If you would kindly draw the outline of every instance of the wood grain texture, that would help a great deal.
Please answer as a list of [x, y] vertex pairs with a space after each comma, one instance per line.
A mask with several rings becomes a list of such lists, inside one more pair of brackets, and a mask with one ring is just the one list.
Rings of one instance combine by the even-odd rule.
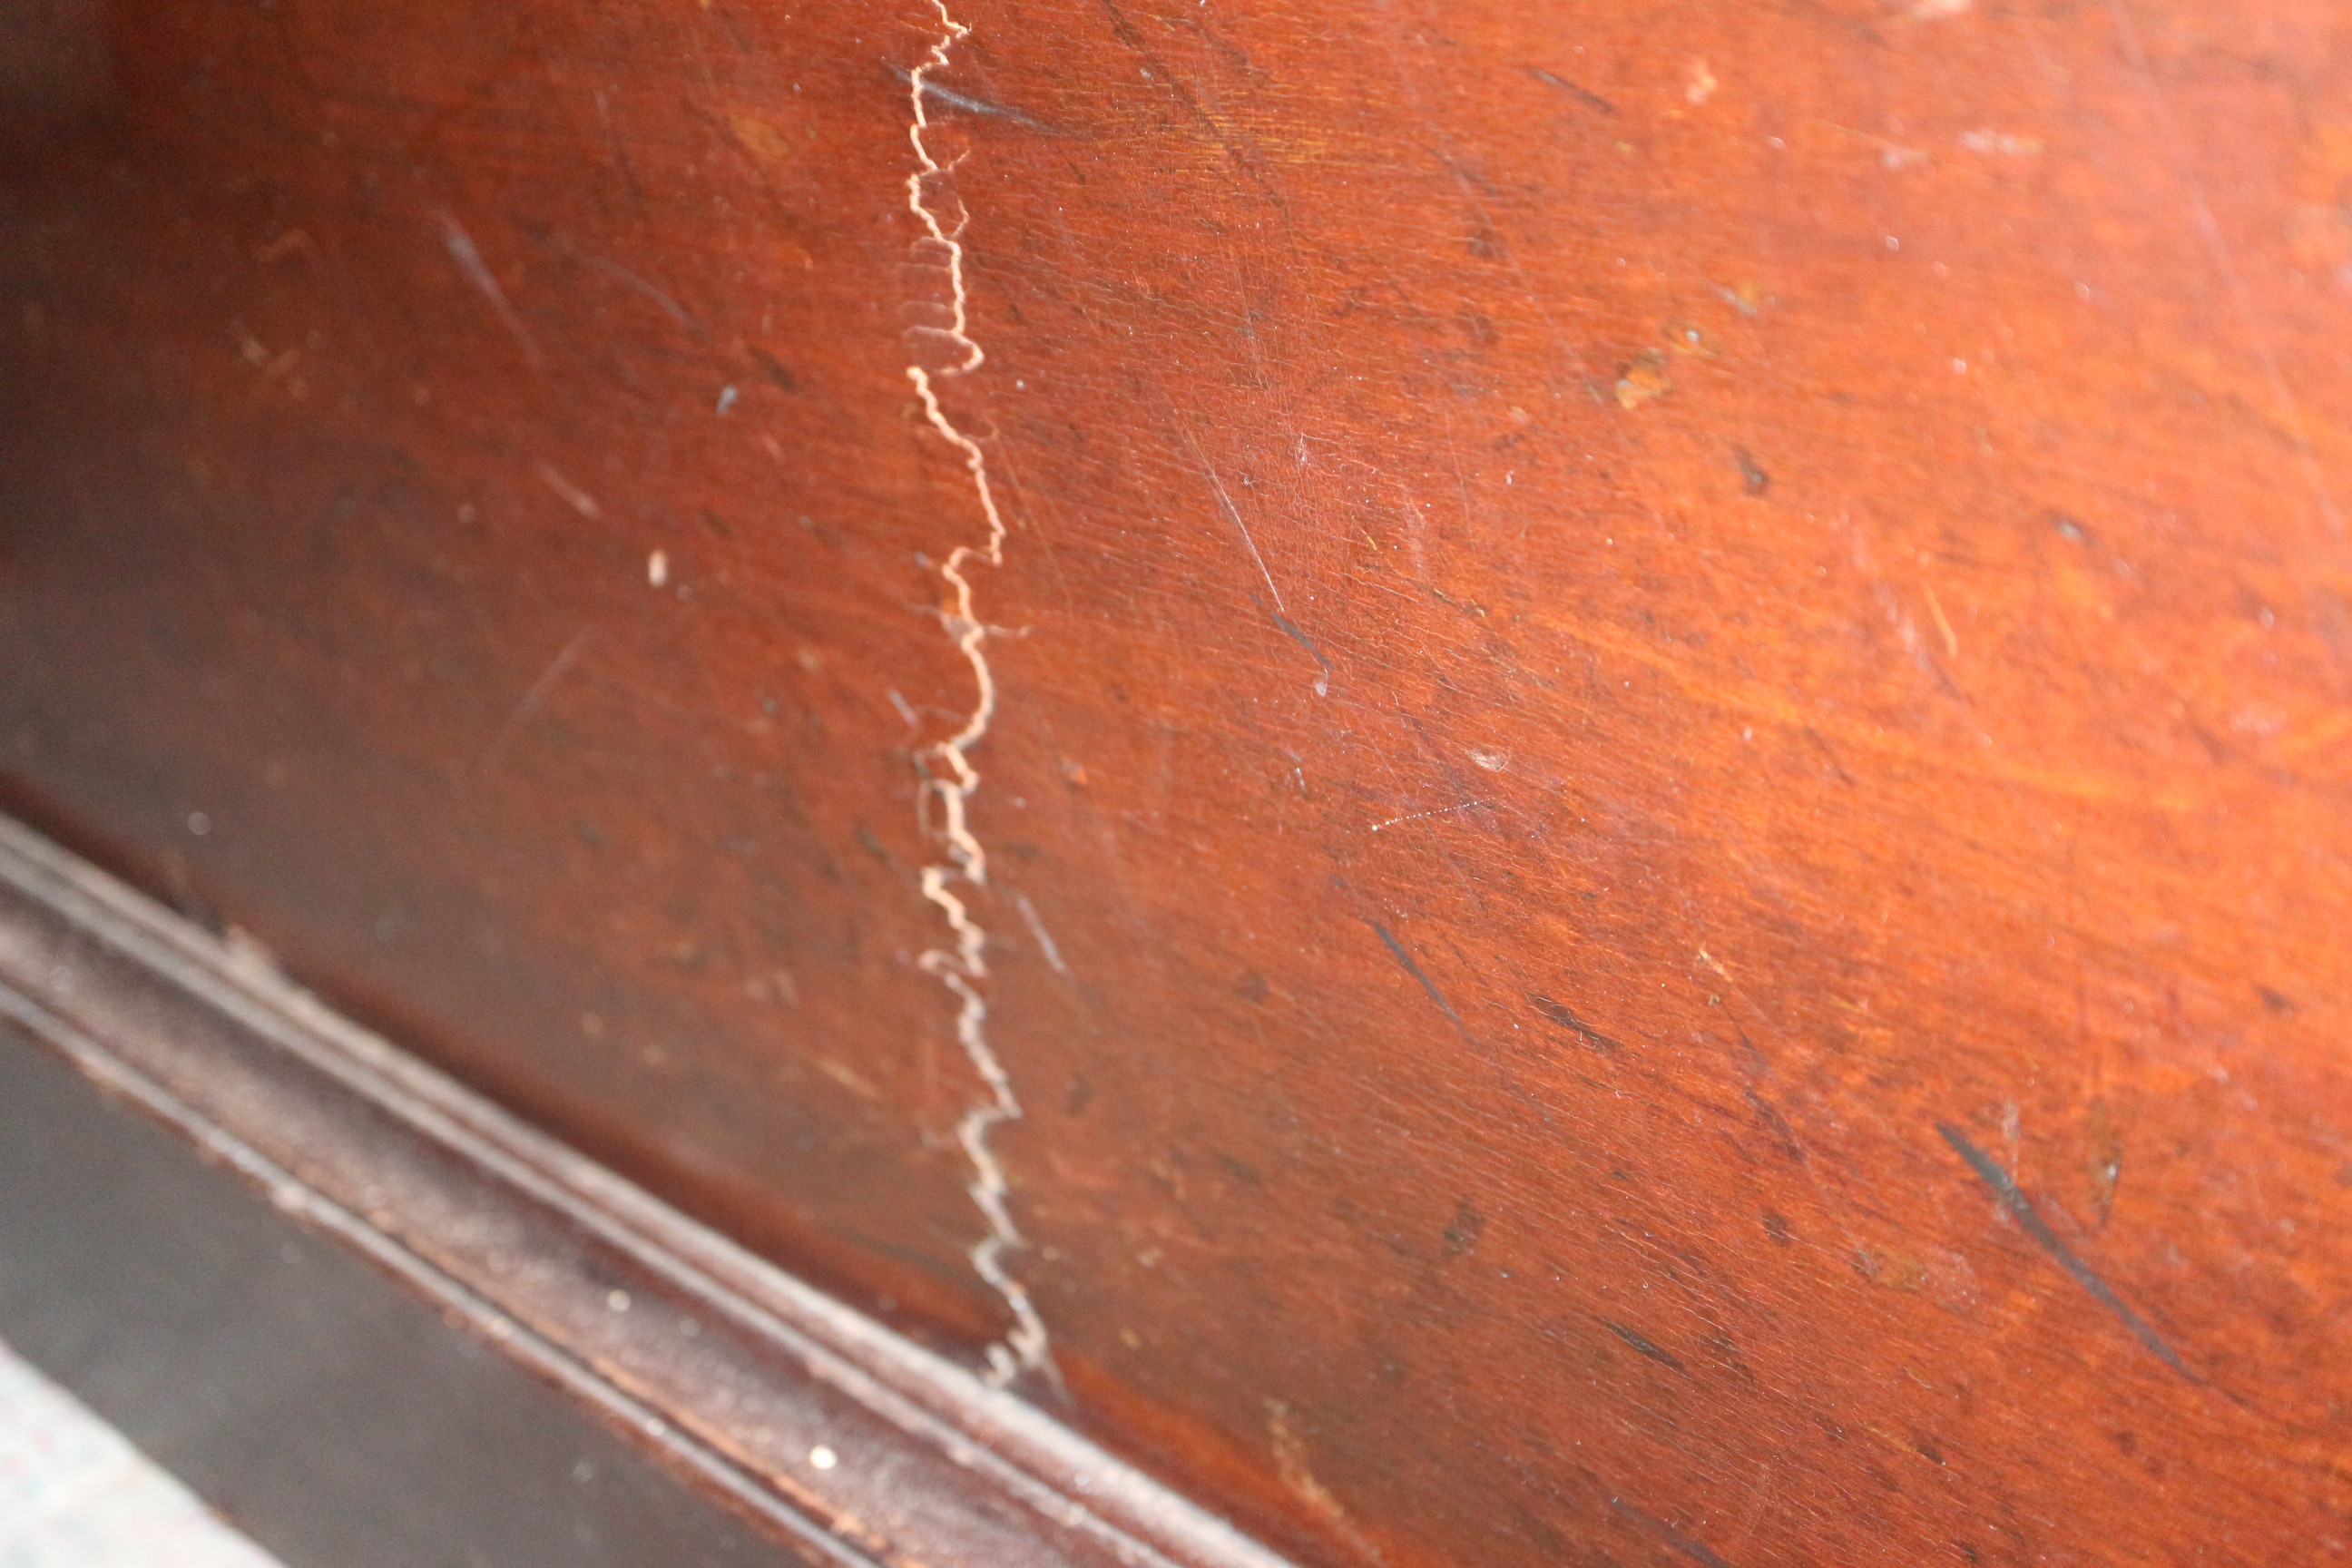
[[393, 1568], [423, 1561], [483, 1567], [806, 1564], [820, 1568], [1284, 1568], [1282, 1561], [1022, 1403], [773, 1269], [290, 987], [250, 951], [220, 942], [0, 817], [0, 1329], [299, 1568]]
[[[969, 1114], [993, 1100], [956, 1030], [966, 981], [1022, 1116], [987, 1130], [1022, 1245], [1001, 1252], [1051, 1337], [1022, 1390], [1306, 1560], [1332, 1563], [2309, 1563], [2345, 1551], [2352, 1108], [2344, 1065], [2352, 590], [2344, 539], [2352, 37], [2321, 3], [1971, 5], [1024, 4], [444, 7], [309, 0], [234, 10], [177, 0], [116, 16], [111, 128], [20, 162], [9, 177], [0, 407], [0, 743], [21, 805], [698, 1215], [975, 1364], [1017, 1324], [977, 1273]], [[952, 794], [989, 876], [943, 881], [986, 937], [973, 973], [921, 872], [957, 866]], [[1009, 530], [961, 624], [944, 567], [990, 539], [965, 434]]]

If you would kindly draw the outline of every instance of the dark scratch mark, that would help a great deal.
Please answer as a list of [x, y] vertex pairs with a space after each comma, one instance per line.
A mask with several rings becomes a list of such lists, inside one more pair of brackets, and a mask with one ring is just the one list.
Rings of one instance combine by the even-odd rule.
[[1316, 683], [1315, 689], [1318, 697], [1328, 695], [1329, 681], [1336, 673], [1335, 668], [1305, 634], [1283, 614], [1277, 611], [1268, 611], [1276, 626], [1314, 658], [1321, 668], [1322, 674]]
[[1588, 107], [1606, 115], [1614, 116], [1619, 112], [1612, 102], [1579, 85], [1547, 70], [1531, 67], [1527, 68], [1530, 75], [1538, 80], [1568, 93]]
[[880, 841], [864, 823], [854, 824], [855, 835], [862, 847], [877, 861], [895, 870], [902, 869], [896, 857]]
[[1615, 1497], [1611, 1497], [1611, 1508], [1676, 1552], [1706, 1568], [1732, 1568], [1731, 1564], [1703, 1544]]
[[790, 372], [772, 353], [755, 344], [746, 344], [746, 350], [750, 357], [771, 382], [788, 394], [798, 392], [799, 387], [796, 380]]
[[[1005, 119], [1048, 135], [1067, 134], [1016, 109], [959, 93], [927, 79], [919, 85], [925, 95], [949, 107], [981, 115]], [[913, 73], [885, 59], [884, 66], [902, 82], [915, 86]]]
[[1601, 1319], [1602, 1325], [1642, 1355], [1664, 1364], [1679, 1373], [1688, 1373], [1678, 1358], [1635, 1331], [1612, 1321]]
[[1527, 994], [1528, 1001], [1549, 1020], [1580, 1036], [1609, 1055], [1616, 1055], [1623, 1049], [1621, 1043], [1586, 1024], [1566, 1006], [1546, 996], [1530, 992]]
[[1169, 89], [1187, 115], [1216, 142], [1241, 173], [1252, 182], [1288, 224], [1289, 207], [1261, 165], [1262, 158], [1232, 137], [1138, 31], [1114, 0], [1099, 0], [1117, 37], [1138, 54], [1151, 70], [1153, 81]]
[[1367, 920], [1368, 923], [1394, 958], [1417, 983], [1432, 1001], [1467, 1038], [1469, 1034], [1466, 1025], [1438, 988], [1412, 957], [1382, 923]]
[[1817, 749], [1832, 773], [1843, 783], [1850, 786], [1854, 785], [1856, 781], [1843, 767], [1825, 739], [1812, 727], [1805, 725], [1801, 731]]
[[2109, 1310], [2144, 1346], [2188, 1381], [2201, 1385], [2205, 1381], [2190, 1369], [2140, 1314], [2128, 1305], [2048, 1226], [2016, 1184], [1998, 1163], [1973, 1144], [1953, 1125], [1938, 1121], [1937, 1131], [1980, 1178], [2025, 1232], [2103, 1306]]
[[1807, 1152], [1780, 1112], [1751, 1087], [1743, 1085], [1742, 1093], [1751, 1107], [1779, 1142], [1783, 1152], [1793, 1161], [1801, 1163], [1807, 1161]]
[[1262, 1173], [1247, 1163], [1227, 1153], [1213, 1152], [1212, 1159], [1229, 1176], [1246, 1186], [1255, 1189], [1264, 1187], [1265, 1180]]
[[1744, 493], [1751, 497], [1760, 497], [1766, 493], [1770, 484], [1770, 475], [1759, 466], [1747, 448], [1735, 447], [1733, 452], [1741, 476]]

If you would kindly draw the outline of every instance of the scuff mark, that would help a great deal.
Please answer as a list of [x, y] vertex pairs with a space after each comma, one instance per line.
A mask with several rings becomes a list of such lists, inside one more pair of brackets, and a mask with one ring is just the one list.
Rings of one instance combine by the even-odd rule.
[[986, 853], [968, 824], [968, 805], [982, 780], [968, 753], [985, 737], [996, 711], [997, 689], [984, 647], [991, 629], [976, 614], [969, 568], [974, 562], [1001, 566], [1007, 527], [992, 489], [982, 448], [947, 416], [935, 381], [970, 374], [985, 363], [984, 352], [970, 334], [961, 216], [948, 226], [928, 200], [925, 183], [950, 173], [928, 150], [927, 73], [947, 68], [953, 46], [971, 34], [939, 0], [932, 0], [942, 31], [907, 78], [912, 120], [908, 134], [918, 167], [907, 177], [908, 207], [945, 261], [950, 294], [948, 325], [928, 328], [961, 357], [936, 375], [919, 363], [906, 368], [930, 427], [961, 454], [988, 530], [984, 544], [957, 544], [939, 568], [950, 591], [941, 621], [971, 668], [977, 689], [975, 703], [959, 731], [917, 753], [924, 798], [939, 808], [935, 830], [947, 859], [920, 868], [920, 890], [946, 919], [953, 945], [927, 951], [919, 963], [957, 998], [957, 1039], [989, 1095], [961, 1118], [955, 1133], [974, 1171], [967, 1190], [990, 1228], [968, 1253], [974, 1271], [1004, 1300], [1013, 1325], [1003, 1342], [987, 1346], [987, 1382], [1003, 1387], [1023, 1373], [1035, 1370], [1061, 1388], [1047, 1331], [1024, 1284], [1007, 1268], [1003, 1256], [1026, 1245], [1009, 1210], [1006, 1171], [991, 1144], [994, 1129], [1024, 1114], [1011, 1080], [986, 1032], [986, 934], [954, 885], [986, 886]]

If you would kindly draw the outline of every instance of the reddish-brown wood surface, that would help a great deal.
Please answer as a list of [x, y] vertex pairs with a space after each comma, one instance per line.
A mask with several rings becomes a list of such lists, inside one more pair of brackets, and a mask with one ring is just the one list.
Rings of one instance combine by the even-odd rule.
[[[2352, 34], [2321, 2], [1665, 5], [1089, 0], [583, 5], [168, 2], [121, 8], [103, 93], [19, 120], [0, 236], [0, 744], [12, 798], [526, 1112], [812, 1277], [977, 1362], [1031, 1344], [976, 1268], [975, 1142], [1004, 1178], [1003, 1265], [1047, 1336], [1017, 1386], [1305, 1561], [1328, 1564], [2316, 1563], [2344, 1554], [2352, 1503], [2347, 957], [2352, 955], [2352, 585], [2345, 539], [2352, 218]], [[943, 899], [967, 909], [985, 969], [961, 964]], [[1025, 1114], [990, 1124], [984, 1058]]]

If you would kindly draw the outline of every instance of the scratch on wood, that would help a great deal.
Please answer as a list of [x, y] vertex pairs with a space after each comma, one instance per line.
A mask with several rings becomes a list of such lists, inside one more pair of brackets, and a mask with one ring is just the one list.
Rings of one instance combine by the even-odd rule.
[[1367, 922], [1398, 963], [1417, 983], [1432, 1001], [1467, 1039], [1471, 1038], [1467, 1026], [1436, 985], [1408, 952], [1381, 922], [1368, 920]]
[[595, 627], [592, 625], [580, 630], [557, 654], [520, 698], [483, 750], [470, 771], [476, 780], [486, 776], [519, 729], [538, 712], [548, 696], [579, 658]]
[[1611, 101], [1571, 81], [1542, 68], [1530, 67], [1528, 71], [1535, 79], [1566, 92], [1588, 107], [1606, 115], [1614, 116], [1619, 112]]
[[1305, 633], [1279, 611], [1269, 612], [1276, 627], [1315, 658], [1320, 668], [1320, 672], [1312, 688], [1318, 697], [1328, 696], [1330, 681], [1336, 672], [1334, 667]]
[[443, 234], [445, 247], [463, 276], [488, 300], [504, 325], [524, 351], [534, 370], [544, 370], [543, 356], [468, 233], [449, 213], [436, 214]]
[[1491, 803], [1482, 800], [1470, 800], [1452, 805], [1409, 814], [1373, 825], [1369, 831], [1376, 832], [1404, 823], [1486, 805]]
[[2190, 1369], [2142, 1316], [2128, 1305], [2047, 1225], [2006, 1171], [1954, 1126], [1938, 1121], [1937, 1131], [1982, 1180], [2026, 1234], [2101, 1304], [2115, 1315], [2145, 1347], [2183, 1377], [2200, 1384], [2205, 1381]]
[[1730, 1563], [1702, 1543], [1616, 1497], [1610, 1498], [1611, 1508], [1678, 1553], [1706, 1568], [1732, 1568]]
[[601, 507], [594, 498], [546, 461], [541, 460], [534, 465], [537, 475], [550, 490], [584, 518], [593, 521], [603, 517]]
[[925, 797], [939, 808], [936, 831], [947, 858], [921, 868], [921, 893], [945, 916], [953, 945], [925, 952], [919, 963], [956, 996], [958, 1041], [989, 1094], [961, 1119], [956, 1135], [975, 1173], [967, 1189], [990, 1229], [969, 1253], [973, 1270], [1004, 1300], [1013, 1325], [1003, 1342], [988, 1346], [988, 1381], [1002, 1387], [1027, 1370], [1039, 1372], [1060, 1387], [1045, 1327], [1024, 1285], [1005, 1265], [1004, 1255], [1025, 1245], [1009, 1209], [1006, 1172], [991, 1142], [996, 1127], [1024, 1115], [1008, 1074], [987, 1035], [985, 934], [956, 885], [986, 886], [986, 853], [969, 826], [968, 805], [982, 779], [969, 753], [987, 735], [998, 696], [984, 647], [991, 630], [976, 613], [969, 569], [974, 563], [1001, 565], [1007, 528], [992, 488], [983, 450], [943, 411], [936, 382], [976, 371], [986, 357], [970, 332], [961, 218], [949, 227], [929, 203], [925, 183], [948, 174], [927, 146], [927, 74], [947, 67], [953, 46], [971, 35], [940, 0], [932, 0], [942, 31], [907, 78], [912, 121], [908, 133], [918, 166], [907, 178], [908, 205], [929, 241], [945, 257], [950, 293], [949, 326], [931, 330], [961, 356], [936, 375], [920, 363], [906, 368], [931, 429], [961, 453], [988, 530], [983, 544], [957, 544], [939, 569], [950, 592], [941, 621], [971, 668], [977, 690], [974, 705], [959, 731], [917, 754]]
[[1265, 559], [1240, 512], [1233, 501], [1215, 468], [1209, 461], [1189, 429], [1180, 424], [1178, 429], [1209, 482], [1224, 513], [1242, 536], [1269, 590], [1276, 611], [1286, 613], [1286, 605]]
[[1071, 973], [1049, 931], [1045, 928], [1033, 903], [1024, 892], [1014, 890], [1013, 897], [1043, 955], [1055, 973], [1067, 978]]
[[1045, 133], [1057, 135], [1062, 133], [1020, 110], [968, 96], [927, 80], [917, 83], [916, 74], [886, 60], [884, 64], [890, 73], [940, 104], [980, 115], [1005, 119]]
[[1676, 1356], [1630, 1328], [1605, 1318], [1599, 1320], [1605, 1328], [1640, 1354], [1680, 1373], [1686, 1373], [1687, 1369]]

